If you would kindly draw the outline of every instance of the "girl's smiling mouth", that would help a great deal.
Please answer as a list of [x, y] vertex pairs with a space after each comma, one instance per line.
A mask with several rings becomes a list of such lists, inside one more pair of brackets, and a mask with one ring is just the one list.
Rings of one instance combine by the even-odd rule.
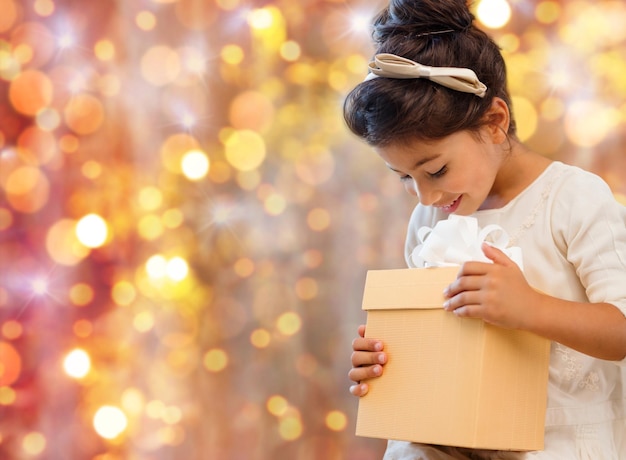
[[442, 205], [436, 205], [435, 207], [442, 209], [443, 211], [447, 213], [451, 213], [455, 212], [458, 208], [460, 204], [462, 197], [462, 196], [457, 197], [452, 203], [446, 205], [440, 206]]

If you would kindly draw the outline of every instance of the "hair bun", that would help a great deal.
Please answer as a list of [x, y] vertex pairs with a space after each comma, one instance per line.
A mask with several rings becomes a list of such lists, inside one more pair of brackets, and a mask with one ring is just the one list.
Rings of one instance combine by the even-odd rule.
[[474, 18], [467, 5], [465, 0], [390, 0], [387, 8], [382, 11], [374, 21], [373, 37], [378, 43], [383, 42], [390, 36], [394, 35], [413, 36], [422, 35], [446, 30], [457, 31], [464, 31], [469, 29], [472, 25]]

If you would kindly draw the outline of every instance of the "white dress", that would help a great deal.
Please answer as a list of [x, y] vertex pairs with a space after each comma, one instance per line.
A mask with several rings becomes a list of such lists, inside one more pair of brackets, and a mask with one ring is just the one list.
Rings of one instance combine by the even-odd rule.
[[[555, 297], [574, 301], [607, 302], [617, 306], [626, 316], [626, 208], [616, 202], [607, 184], [599, 177], [581, 169], [554, 161], [533, 183], [503, 208], [478, 211], [473, 214], [481, 227], [497, 223], [511, 235], [510, 245], [522, 247], [524, 275], [531, 286]], [[536, 452], [482, 451], [421, 445], [399, 441], [389, 441], [384, 460], [458, 459], [615, 460], [626, 460], [626, 361], [612, 362], [593, 358], [554, 342], [551, 349], [545, 440], [545, 450]], [[438, 220], [445, 219], [446, 215], [437, 209], [418, 205], [411, 216], [406, 243], [406, 258], [409, 266], [413, 266], [410, 255], [418, 244], [417, 231], [422, 226], [433, 227]]]

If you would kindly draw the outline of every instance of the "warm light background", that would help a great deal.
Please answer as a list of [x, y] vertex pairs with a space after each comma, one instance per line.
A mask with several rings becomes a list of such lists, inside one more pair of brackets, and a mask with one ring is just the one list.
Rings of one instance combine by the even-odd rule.
[[[365, 76], [371, 49], [368, 22], [384, 1], [300, 0], [0, 0], [0, 459], [117, 459], [371, 460], [380, 458], [382, 442], [353, 436], [357, 401], [348, 394], [350, 344], [365, 316], [359, 308], [366, 269], [403, 267], [402, 249], [405, 227], [413, 203], [371, 150], [346, 132], [340, 110], [344, 95]], [[501, 45], [506, 56], [521, 138], [545, 155], [590, 169], [604, 177], [622, 201], [626, 192], [626, 4], [622, 1], [484, 0], [476, 3], [477, 15]]]

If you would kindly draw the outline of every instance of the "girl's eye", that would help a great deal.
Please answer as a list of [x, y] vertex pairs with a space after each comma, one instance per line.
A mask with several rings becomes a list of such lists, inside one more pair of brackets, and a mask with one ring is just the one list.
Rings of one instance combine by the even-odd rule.
[[436, 172], [432, 173], [429, 173], [429, 176], [433, 178], [438, 178], [444, 175], [447, 171], [447, 166], [444, 165], [441, 169]]
[[400, 181], [404, 182], [407, 181], [412, 180], [412, 177], [409, 175], [402, 175], [404, 176], [400, 176]]

